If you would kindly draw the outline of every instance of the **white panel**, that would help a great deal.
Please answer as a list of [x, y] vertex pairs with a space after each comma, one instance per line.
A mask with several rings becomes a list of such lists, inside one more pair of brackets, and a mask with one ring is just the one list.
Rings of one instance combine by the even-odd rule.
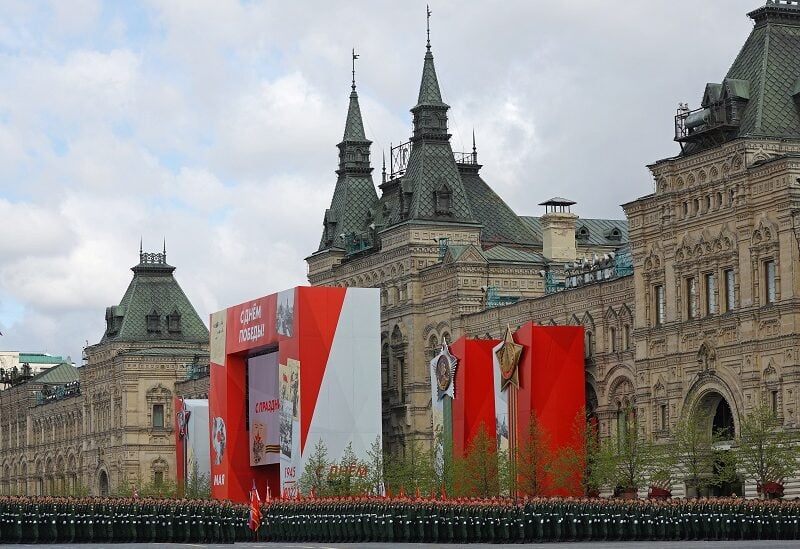
[[321, 387], [315, 412], [310, 425], [309, 434], [300, 470], [311, 453], [317, 441], [322, 439], [327, 446], [329, 458], [333, 461], [338, 461], [348, 443], [352, 442], [354, 451], [359, 458], [365, 458], [370, 445], [381, 435], [382, 423], [381, 412], [380, 337], [379, 289], [348, 288], [346, 293]]

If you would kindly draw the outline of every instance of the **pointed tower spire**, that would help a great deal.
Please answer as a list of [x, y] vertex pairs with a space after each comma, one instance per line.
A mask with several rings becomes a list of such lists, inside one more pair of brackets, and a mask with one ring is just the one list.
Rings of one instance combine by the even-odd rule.
[[350, 99], [343, 140], [344, 142], [351, 141], [366, 141], [355, 82], [355, 60], [359, 57], [352, 49], [352, 81]]
[[361, 236], [374, 221], [372, 212], [378, 200], [371, 174], [370, 155], [371, 140], [366, 139], [356, 90], [355, 75], [355, 62], [359, 56], [353, 48], [351, 53], [352, 69], [351, 92], [343, 139], [337, 146], [339, 150], [339, 166], [336, 171], [338, 178], [332, 199], [330, 208], [325, 213], [323, 234], [320, 244], [319, 251], [334, 248], [347, 248], [348, 244], [358, 243], [359, 250], [367, 248], [368, 238]]
[[385, 150], [383, 151], [382, 152], [382, 183], [385, 183], [387, 179], [386, 164]]
[[472, 134], [472, 158], [473, 164], [477, 164], [477, 153], [475, 135], [475, 131], [473, 127]]
[[430, 41], [430, 21], [431, 11], [428, 7], [427, 12], [427, 36], [426, 53], [424, 59], [423, 73], [418, 98], [418, 106], [425, 105], [443, 105], [437, 77], [434, 65]]

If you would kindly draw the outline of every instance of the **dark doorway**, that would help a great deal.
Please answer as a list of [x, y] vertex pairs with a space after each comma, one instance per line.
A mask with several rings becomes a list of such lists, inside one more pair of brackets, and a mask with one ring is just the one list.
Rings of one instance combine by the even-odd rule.
[[724, 398], [721, 397], [717, 405], [712, 425], [712, 432], [719, 435], [726, 440], [732, 440], [735, 435], [735, 431], [732, 410]]
[[100, 494], [98, 495], [105, 497], [109, 496], [109, 482], [107, 473], [105, 471], [101, 471], [99, 477], [99, 490]]

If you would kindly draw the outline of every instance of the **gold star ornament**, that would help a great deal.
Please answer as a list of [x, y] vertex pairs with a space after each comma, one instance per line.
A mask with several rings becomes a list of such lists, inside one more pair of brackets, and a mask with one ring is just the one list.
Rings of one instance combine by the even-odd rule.
[[509, 325], [507, 328], [504, 341], [496, 353], [502, 378], [501, 383], [501, 390], [505, 390], [510, 383], [519, 389], [519, 381], [518, 368], [523, 346], [514, 342], [512, 333]]

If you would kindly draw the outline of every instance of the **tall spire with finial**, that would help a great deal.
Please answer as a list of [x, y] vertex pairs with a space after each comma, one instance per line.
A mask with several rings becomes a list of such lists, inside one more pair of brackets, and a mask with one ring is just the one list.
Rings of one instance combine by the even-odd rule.
[[387, 179], [386, 164], [386, 158], [385, 151], [386, 150], [382, 151], [382, 183], [385, 183]]
[[442, 100], [433, 60], [430, 41], [430, 24], [431, 10], [427, 7], [427, 36], [426, 53], [424, 59], [423, 73], [420, 88], [418, 99], [418, 106], [423, 105], [444, 105]]
[[325, 214], [323, 235], [320, 244], [319, 250], [345, 247], [345, 242], [341, 235], [361, 234], [373, 221], [370, 216], [374, 205], [378, 200], [371, 174], [370, 157], [371, 142], [366, 138], [356, 90], [355, 71], [355, 62], [359, 57], [354, 48], [351, 52], [351, 91], [343, 138], [337, 146], [339, 150], [339, 166], [336, 172], [338, 177], [330, 207]]
[[472, 134], [472, 160], [474, 164], [477, 164], [477, 153], [475, 135], [475, 131], [473, 127]]
[[355, 62], [359, 55], [355, 54], [354, 48], [352, 51], [352, 80], [350, 100], [343, 139], [343, 141], [366, 141], [356, 88], [355, 79]]

